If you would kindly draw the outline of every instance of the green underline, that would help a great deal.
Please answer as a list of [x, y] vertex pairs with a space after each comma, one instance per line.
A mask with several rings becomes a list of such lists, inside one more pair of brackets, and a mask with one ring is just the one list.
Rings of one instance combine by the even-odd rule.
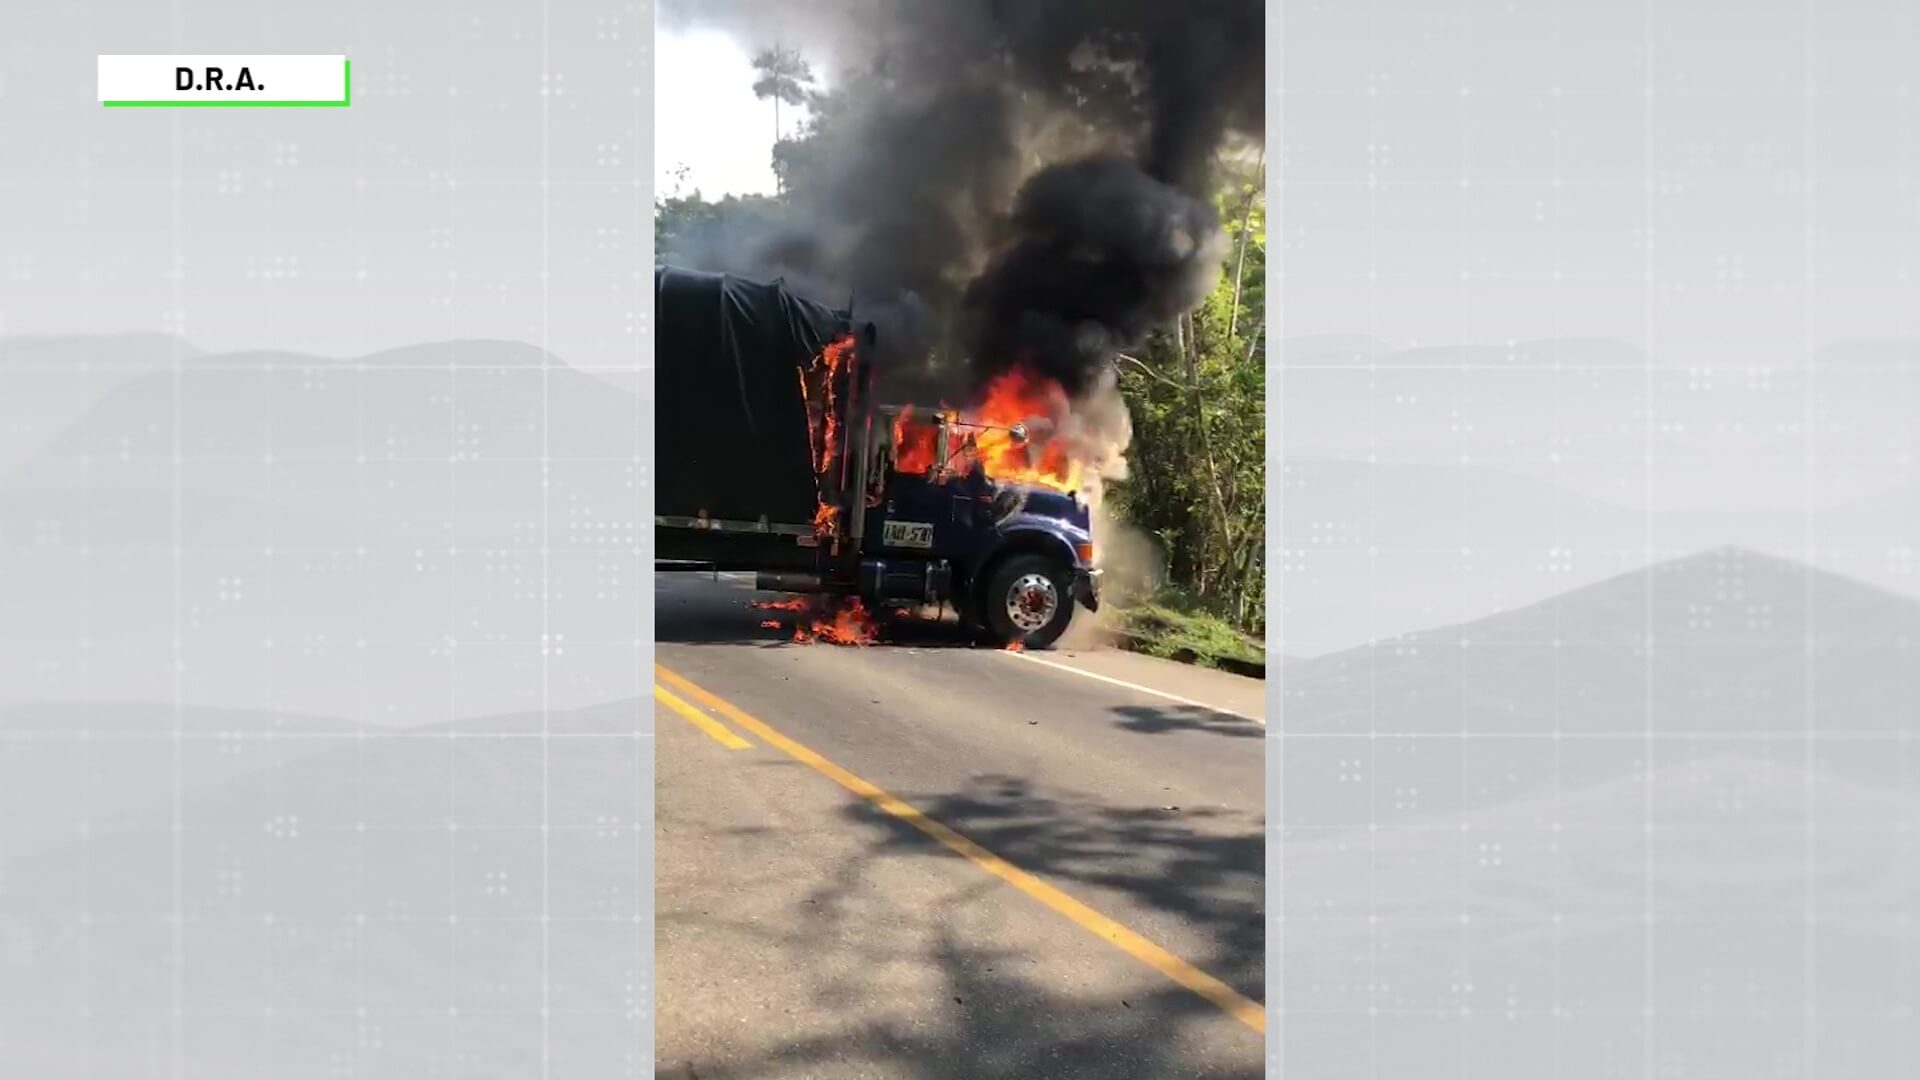
[[343, 108], [351, 105], [351, 61], [347, 59], [344, 63], [344, 95], [341, 100], [317, 101], [202, 100], [109, 100], [100, 103], [105, 107], [184, 108]]
[[111, 100], [102, 102], [105, 107], [197, 108], [249, 108], [347, 107], [349, 103], [345, 101], [213, 101], [200, 100], [178, 101], [131, 101]]

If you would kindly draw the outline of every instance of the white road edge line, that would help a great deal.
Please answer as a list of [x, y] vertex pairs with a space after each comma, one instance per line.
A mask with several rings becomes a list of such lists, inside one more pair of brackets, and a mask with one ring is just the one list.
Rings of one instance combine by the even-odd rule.
[[1003, 651], [1000, 654], [1088, 678], [1250, 722], [1264, 727], [1267, 723], [1262, 719], [1138, 684], [1035, 657], [1025, 652]]

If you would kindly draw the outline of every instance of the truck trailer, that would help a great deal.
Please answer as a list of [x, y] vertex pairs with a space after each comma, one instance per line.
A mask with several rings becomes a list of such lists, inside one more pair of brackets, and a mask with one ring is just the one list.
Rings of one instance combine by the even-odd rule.
[[994, 477], [976, 452], [983, 437], [1022, 446], [1048, 426], [1045, 416], [999, 426], [971, 422], [955, 409], [874, 399], [876, 326], [855, 321], [854, 313], [802, 298], [784, 284], [662, 266], [656, 268], [656, 569], [754, 572], [759, 591], [857, 597], [873, 608], [949, 605], [971, 631], [997, 644], [1039, 649], [1052, 645], [1068, 628], [1077, 606], [1098, 610], [1099, 584], [1090, 508], [1080, 492]]

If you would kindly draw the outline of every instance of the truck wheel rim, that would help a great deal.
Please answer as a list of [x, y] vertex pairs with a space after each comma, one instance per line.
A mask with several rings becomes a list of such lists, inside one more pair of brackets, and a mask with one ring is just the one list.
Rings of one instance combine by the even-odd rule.
[[1044, 575], [1036, 573], [1022, 576], [1014, 582], [1007, 595], [1006, 604], [1008, 617], [1015, 627], [1027, 634], [1037, 631], [1048, 625], [1056, 613], [1059, 601], [1057, 591], [1052, 581]]

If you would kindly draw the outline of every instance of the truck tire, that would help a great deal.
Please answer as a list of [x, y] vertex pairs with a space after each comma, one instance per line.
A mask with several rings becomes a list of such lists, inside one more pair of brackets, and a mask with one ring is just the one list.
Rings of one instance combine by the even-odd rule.
[[980, 617], [994, 640], [1000, 644], [1015, 644], [1034, 649], [1047, 649], [1064, 633], [1073, 616], [1073, 598], [1069, 576], [1058, 561], [1039, 554], [1018, 554], [1001, 561], [989, 574], [980, 595]]

